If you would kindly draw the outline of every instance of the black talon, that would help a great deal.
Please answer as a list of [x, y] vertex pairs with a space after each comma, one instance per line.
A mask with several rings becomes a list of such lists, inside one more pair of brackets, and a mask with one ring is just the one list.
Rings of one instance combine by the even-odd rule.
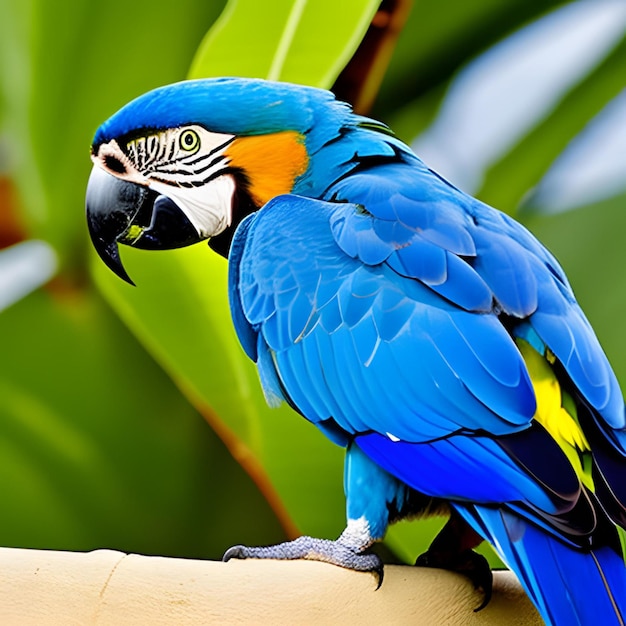
[[453, 510], [448, 521], [432, 543], [427, 552], [419, 556], [415, 565], [444, 569], [460, 573], [468, 577], [476, 589], [482, 589], [485, 597], [479, 607], [474, 610], [479, 611], [486, 607], [492, 597], [493, 577], [487, 558], [471, 550], [482, 542], [482, 538], [465, 522], [457, 512]]
[[473, 611], [477, 612], [485, 608], [491, 600], [493, 587], [493, 576], [487, 559], [483, 556], [471, 550], [467, 550], [455, 555], [440, 553], [429, 550], [417, 558], [415, 566], [426, 567], [443, 569], [456, 572], [464, 575], [470, 579], [475, 589], [482, 589], [484, 596], [483, 602]]
[[375, 575], [377, 579], [377, 583], [376, 590], [380, 589], [381, 586], [383, 582], [384, 574], [384, 565], [382, 561], [380, 561], [379, 565], [375, 568], [371, 570], [374, 575]]
[[473, 611], [477, 612], [485, 608], [490, 601], [492, 596], [493, 584], [493, 575], [489, 564], [486, 558], [472, 550], [468, 551], [459, 555], [458, 565], [456, 571], [466, 575], [472, 582], [475, 589], [482, 589], [484, 594], [483, 602]]

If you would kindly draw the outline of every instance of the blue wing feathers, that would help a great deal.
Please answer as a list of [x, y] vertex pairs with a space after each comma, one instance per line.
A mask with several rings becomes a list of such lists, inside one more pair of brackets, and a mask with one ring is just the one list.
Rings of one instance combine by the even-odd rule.
[[[253, 230], [262, 229], [263, 235], [255, 238], [253, 264], [245, 262], [245, 253], [237, 263], [241, 305], [234, 304], [235, 315], [243, 307], [249, 328], [260, 328], [271, 349], [278, 351], [306, 337], [308, 333], [327, 332], [334, 336], [346, 332], [357, 337], [358, 363], [370, 364], [380, 350], [380, 342], [390, 342], [415, 319], [413, 330], [427, 327], [441, 356], [470, 395], [514, 428], [529, 423], [533, 412], [532, 393], [519, 353], [496, 317], [500, 309], [485, 311], [487, 301], [496, 300], [508, 315], [528, 313], [527, 322], [561, 362], [582, 394], [602, 415], [610, 429], [624, 428], [623, 400], [616, 379], [596, 339], [566, 285], [554, 268], [554, 259], [521, 227], [515, 255], [505, 251], [504, 235], [515, 236], [515, 222], [485, 214], [486, 209], [473, 207], [474, 215], [456, 221], [477, 240], [477, 257], [470, 263], [446, 250], [432, 253], [432, 258], [446, 258], [444, 289], [419, 279], [429, 265], [407, 251], [413, 243], [380, 240], [373, 215], [346, 203], [330, 204], [286, 195], [273, 201], [257, 215]], [[396, 351], [403, 342], [416, 355], [426, 348], [418, 332], [408, 331], [402, 342], [394, 343]], [[487, 231], [476, 234], [483, 223], [490, 227], [500, 226], [505, 234], [495, 233], [493, 245], [489, 245]], [[415, 249], [434, 247], [415, 230], [411, 237], [420, 239]], [[493, 417], [487, 427], [501, 433], [502, 426]], [[361, 247], [353, 244], [368, 230], [371, 235]], [[625, 435], [619, 432], [611, 437], [623, 448]], [[439, 403], [431, 400], [430, 391], [425, 395], [437, 414]], [[401, 271], [397, 271], [394, 259], [403, 259]], [[521, 268], [520, 273], [534, 278], [516, 277], [515, 267]], [[456, 280], [450, 267], [462, 268]], [[411, 269], [417, 280], [405, 280]], [[247, 324], [236, 322], [243, 335]], [[481, 302], [468, 301], [482, 293]], [[367, 249], [367, 262], [358, 256]], [[437, 388], [434, 398], [446, 393]], [[390, 301], [395, 314], [388, 314]], [[439, 259], [431, 265], [443, 265]]]
[[[487, 504], [493, 504], [515, 500], [527, 501], [548, 511], [556, 512], [556, 507], [549, 494], [522, 470], [495, 441], [487, 437], [469, 437], [460, 435], [425, 443], [396, 442], [375, 432], [356, 437], [356, 444], [372, 459], [407, 484], [422, 493], [441, 498]], [[418, 471], [428, 466], [429, 472]], [[498, 481], [493, 480], [494, 473], [498, 475]]]
[[257, 289], [256, 282], [247, 278], [242, 279], [240, 272], [242, 254], [250, 225], [254, 219], [253, 214], [241, 222], [233, 239], [228, 267], [228, 282], [235, 287], [229, 290], [229, 302], [233, 324], [240, 342], [248, 357], [253, 361], [257, 362], [257, 334], [250, 324], [248, 316], [244, 311], [241, 292], [239, 286], [248, 290]]
[[538, 291], [537, 282], [528, 257], [521, 245], [508, 237], [495, 233], [488, 232], [483, 229], [476, 229], [475, 238], [477, 246], [477, 258], [473, 265], [474, 270], [478, 273], [489, 286], [496, 297], [500, 305], [508, 314], [521, 318], [526, 317], [536, 310]]
[[[353, 257], [358, 258], [358, 248], [353, 245], [350, 224], [358, 222], [360, 238], [368, 227], [380, 237], [391, 230], [374, 229], [374, 223], [395, 218], [414, 233], [412, 240], [385, 239], [389, 252], [386, 263], [400, 275], [418, 279], [457, 306], [476, 312], [487, 312], [496, 304], [505, 314], [522, 319], [529, 317], [544, 341], [557, 356], [584, 395], [613, 428], [624, 428], [623, 399], [616, 380], [596, 337], [577, 305], [566, 278], [553, 256], [524, 228], [513, 220], [468, 197], [439, 181], [418, 184], [425, 175], [421, 170], [411, 185], [402, 177], [385, 176], [375, 193], [374, 174], [367, 175], [367, 185], [362, 185], [358, 175], [343, 180], [337, 186], [340, 193], [366, 207], [368, 214], [352, 212], [352, 219], [343, 219], [341, 232], [334, 232], [338, 245]], [[349, 212], [349, 205], [343, 204], [336, 209], [335, 219]], [[428, 239], [428, 233], [440, 232], [447, 234], [438, 240]], [[428, 248], [427, 243], [438, 244], [440, 253]], [[377, 244], [377, 260], [382, 256], [384, 248]], [[389, 200], [379, 200], [387, 193]], [[463, 249], [463, 254], [452, 252]]]
[[[231, 296], [235, 325], [247, 352], [258, 358], [261, 380], [271, 400], [283, 397], [342, 446], [352, 437], [369, 458], [418, 492], [451, 501], [475, 530], [491, 541], [520, 579], [548, 622], [565, 623], [596, 611], [604, 618], [625, 610], [624, 601], [610, 596], [625, 586], [624, 564], [612, 546], [578, 549], [595, 532], [597, 497], [615, 522], [626, 521], [626, 495], [621, 474], [626, 448], [624, 402], [617, 381], [557, 262], [527, 231], [513, 221], [464, 196], [454, 210], [453, 190], [438, 182], [427, 194], [398, 194], [398, 181], [389, 176], [378, 190], [371, 177], [363, 176], [361, 193], [351, 193], [352, 202], [327, 202], [288, 195], [272, 200], [237, 231], [231, 254]], [[587, 496], [568, 458], [542, 427], [534, 422], [535, 396], [523, 358], [514, 341], [515, 336], [526, 338], [540, 354], [553, 354], [582, 401], [580, 419], [598, 451], [592, 464], [598, 496]], [[589, 605], [575, 597], [590, 585], [571, 581], [570, 570], [576, 568], [612, 591]], [[355, 182], [346, 178], [328, 192], [338, 200]], [[549, 556], [545, 574], [531, 564]]]
[[[530, 318], [530, 323], [544, 342], [563, 365], [579, 390], [596, 409], [601, 412], [609, 424], [615, 428], [623, 428], [623, 411], [618, 409], [624, 405], [617, 386], [613, 381], [614, 375], [593, 333], [582, 319], [577, 306], [564, 307], [558, 312], [544, 312], [541, 306]], [[611, 411], [605, 410], [610, 406]]]
[[[481, 406], [478, 415], [491, 419], [488, 426], [498, 433], [528, 424], [535, 410], [519, 352], [494, 315], [477, 316], [457, 308], [417, 281], [406, 281], [385, 265], [369, 266], [349, 257], [338, 255], [336, 245], [328, 230], [329, 217], [335, 208], [315, 201], [295, 198], [272, 211], [267, 208], [260, 212], [248, 237], [250, 250], [244, 252], [240, 276], [258, 283], [256, 289], [240, 284], [243, 305], [251, 325], [259, 327], [270, 348], [278, 353], [289, 348], [297, 340], [309, 345], [308, 337], [328, 332], [343, 378], [365, 367], [364, 379], [354, 389], [362, 396], [375, 380], [385, 381], [388, 389], [384, 396], [391, 406], [396, 404], [396, 386], [388, 374], [388, 364], [383, 358], [382, 346], [392, 341], [396, 354], [407, 352], [415, 361], [425, 350], [440, 362], [439, 373], [449, 370], [448, 377], [462, 382], [453, 386], [466, 397], [454, 400], [456, 406]], [[423, 433], [417, 415], [432, 415], [432, 424], [448, 423], [448, 432], [479, 423], [466, 413], [443, 417], [450, 406], [446, 390], [433, 379], [428, 358], [417, 364], [409, 386], [418, 389], [405, 408], [406, 417], [372, 416], [373, 422], [380, 421], [381, 432], [398, 430], [398, 423], [407, 423], [407, 431], [393, 434], [411, 439], [445, 435], [446, 430], [439, 426], [435, 435], [429, 426]], [[336, 294], [326, 290], [322, 311], [315, 309], [313, 298], [288, 299], [286, 308], [272, 292], [273, 277], [272, 268], [274, 264], [249, 264], [261, 251], [254, 248], [258, 240], [266, 252], [272, 238], [279, 238], [297, 213], [309, 224], [301, 236], [316, 239], [317, 247], [304, 256], [298, 242], [293, 243], [299, 253], [298, 264], [292, 265], [302, 292], [314, 294], [321, 284], [336, 285]], [[277, 242], [273, 255], [289, 258], [292, 235]], [[492, 343], [486, 348], [474, 343], [481, 333], [492, 334]], [[385, 309], [390, 303], [395, 310], [392, 327], [387, 328]], [[319, 269], [314, 258], [333, 258], [327, 270]], [[348, 430], [360, 431], [364, 421], [354, 418], [354, 424], [340, 424]], [[325, 322], [325, 309], [329, 309], [334, 317], [332, 325]], [[350, 399], [340, 409], [350, 413]], [[390, 421], [394, 427], [385, 427], [384, 420]], [[403, 328], [402, 340], [394, 342]], [[336, 281], [337, 271], [344, 277]], [[295, 385], [299, 376], [292, 373]], [[338, 387], [327, 392], [338, 393]]]
[[[301, 373], [310, 383], [306, 394], [300, 393], [294, 397], [296, 404], [308, 417], [316, 422], [329, 419], [336, 411], [334, 399], [326, 393], [321, 383], [323, 381], [319, 359], [308, 358], [306, 353], [300, 346], [287, 354], [281, 353], [278, 360], [281, 365], [283, 360], [288, 359], [289, 367], [280, 367], [281, 371], [292, 371]], [[302, 397], [307, 397], [305, 402], [300, 401]], [[290, 383], [290, 389], [294, 389], [294, 385]]]
[[380, 291], [372, 309], [372, 314], [376, 323], [379, 332], [380, 338], [384, 342], [389, 342], [393, 340], [402, 332], [408, 328], [414, 309], [409, 299], [399, 292], [385, 289]]
[[416, 237], [408, 246], [400, 247], [392, 252], [386, 259], [388, 264], [398, 273], [409, 278], [416, 278], [429, 285], [440, 285], [446, 281], [448, 271], [446, 250], [430, 242]]
[[494, 298], [493, 294], [486, 282], [475, 270], [471, 265], [452, 253], [446, 252], [448, 271], [447, 280], [439, 285], [429, 285], [435, 291], [451, 302], [467, 310], [477, 312], [489, 312], [493, 310]]
[[280, 405], [282, 401], [287, 400], [284, 389], [279, 380], [270, 349], [262, 339], [258, 337], [257, 362], [257, 367], [260, 379], [267, 403], [271, 407], [275, 407]]
[[[518, 426], [527, 425], [534, 414], [535, 408], [534, 395], [520, 355], [510, 338], [498, 324], [495, 317], [483, 315], [476, 320], [472, 320], [469, 313], [459, 311], [454, 315], [445, 316], [438, 312], [429, 311], [424, 327], [427, 334], [431, 337], [444, 360], [462, 381], [465, 387], [479, 400], [506, 421]], [[482, 340], [486, 336], [490, 337], [489, 343]]]

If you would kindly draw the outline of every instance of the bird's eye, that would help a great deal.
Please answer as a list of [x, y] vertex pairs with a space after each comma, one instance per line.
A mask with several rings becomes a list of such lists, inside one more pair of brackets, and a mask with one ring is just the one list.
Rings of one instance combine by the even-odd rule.
[[196, 131], [188, 129], [181, 133], [179, 140], [180, 148], [186, 152], [194, 152], [198, 150], [200, 143], [200, 139], [198, 134]]

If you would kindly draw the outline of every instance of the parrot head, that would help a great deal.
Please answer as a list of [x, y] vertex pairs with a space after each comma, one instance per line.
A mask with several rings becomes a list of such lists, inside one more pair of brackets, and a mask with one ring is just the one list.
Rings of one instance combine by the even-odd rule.
[[346, 104], [336, 102], [329, 92], [312, 88], [260, 80], [231, 78], [187, 81], [156, 89], [127, 104], [96, 131], [91, 150], [93, 167], [87, 187], [86, 202], [88, 227], [95, 248], [102, 259], [118, 276], [133, 284], [121, 263], [118, 244], [153, 250], [182, 247], [208, 239], [215, 250], [226, 256], [235, 227], [248, 214], [262, 207], [269, 199], [284, 193], [297, 192], [307, 195], [315, 192], [316, 178], [309, 165], [313, 154], [331, 139], [338, 136], [351, 113]]

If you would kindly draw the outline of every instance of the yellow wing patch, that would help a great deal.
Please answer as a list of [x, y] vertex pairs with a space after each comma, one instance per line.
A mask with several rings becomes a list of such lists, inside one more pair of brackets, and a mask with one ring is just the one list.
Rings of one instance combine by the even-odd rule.
[[593, 492], [594, 487], [591, 475], [591, 463], [590, 446], [578, 422], [576, 405], [570, 395], [562, 390], [551, 366], [550, 355], [545, 357], [540, 354], [525, 340], [518, 338], [516, 342], [527, 367], [536, 397], [537, 408], [534, 417], [549, 433], [566, 455], [576, 473], [583, 484]]
[[306, 171], [308, 164], [308, 158], [303, 136], [295, 131], [284, 131], [276, 133], [254, 136], [238, 137], [230, 145], [225, 153], [233, 167], [240, 168], [245, 172], [250, 184], [249, 192], [255, 204], [260, 207], [277, 195], [291, 192], [295, 179]]

